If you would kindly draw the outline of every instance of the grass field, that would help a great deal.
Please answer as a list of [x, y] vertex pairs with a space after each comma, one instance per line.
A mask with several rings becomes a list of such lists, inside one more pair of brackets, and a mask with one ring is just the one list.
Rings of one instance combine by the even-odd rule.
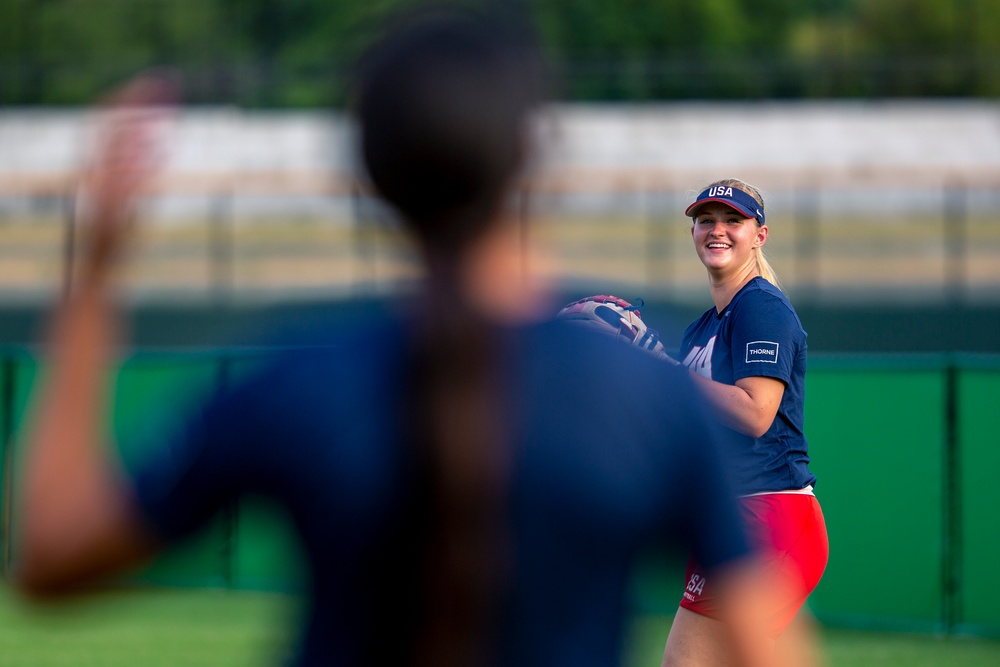
[[[294, 599], [283, 594], [183, 589], [120, 591], [52, 607], [26, 607], [7, 589], [0, 586], [0, 667], [261, 667], [277, 664], [288, 642], [287, 631], [295, 614]], [[1000, 664], [1000, 642], [968, 638], [947, 638], [922, 635], [876, 633], [820, 627], [821, 650], [827, 667], [981, 667]], [[626, 667], [657, 667], [670, 617], [643, 616], [634, 620], [626, 655]]]

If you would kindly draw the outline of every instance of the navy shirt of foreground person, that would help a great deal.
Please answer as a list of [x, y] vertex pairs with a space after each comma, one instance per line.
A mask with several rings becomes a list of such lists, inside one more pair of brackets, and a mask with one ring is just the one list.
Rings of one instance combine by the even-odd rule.
[[[493, 665], [567, 667], [614, 665], [620, 662], [628, 574], [640, 549], [666, 543], [692, 551], [709, 570], [748, 556], [748, 547], [715, 450], [720, 433], [705, 416], [686, 369], [651, 363], [644, 353], [564, 323], [545, 323], [501, 331], [498, 367], [504, 369], [502, 419], [512, 450], [509, 474], [509, 554], [496, 556], [506, 577]], [[419, 564], [414, 562], [423, 532], [411, 502], [420, 487], [422, 469], [407, 446], [405, 383], [413, 323], [391, 315], [376, 315], [348, 336], [329, 338], [324, 345], [282, 352], [267, 371], [215, 398], [135, 472], [134, 483], [142, 513], [161, 537], [170, 540], [194, 531], [234, 498], [260, 494], [286, 507], [308, 555], [311, 580], [305, 630], [296, 651], [295, 665], [354, 665], [368, 663], [379, 644], [394, 643], [419, 608], [409, 591], [418, 591]]]

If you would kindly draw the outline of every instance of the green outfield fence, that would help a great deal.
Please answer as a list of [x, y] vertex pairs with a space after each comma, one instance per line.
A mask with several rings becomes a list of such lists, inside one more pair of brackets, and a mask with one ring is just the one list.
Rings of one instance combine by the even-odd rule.
[[[812, 354], [807, 384], [806, 427], [831, 542], [831, 554], [827, 573], [809, 603], [820, 622], [838, 626], [1000, 636], [1000, 522], [995, 483], [1000, 464], [1000, 435], [992, 420], [1000, 387], [1000, 355], [914, 354]], [[276, 509], [255, 501], [247, 501], [228, 510], [200, 535], [171, 551], [128, 580], [133, 583], [254, 589], [293, 589], [304, 581], [300, 557], [291, 530]], [[240, 349], [195, 351], [137, 351], [120, 364], [115, 380], [114, 423], [125, 467], [132, 466], [157, 435], [169, 429], [186, 402], [238, 378], [273, 353], [267, 349]], [[40, 373], [39, 358], [29, 348], [0, 348], [0, 524], [4, 573], [11, 559], [11, 513], [28, 392]], [[635, 578], [636, 604], [640, 611], [672, 613], [683, 583], [675, 567], [647, 559]]]

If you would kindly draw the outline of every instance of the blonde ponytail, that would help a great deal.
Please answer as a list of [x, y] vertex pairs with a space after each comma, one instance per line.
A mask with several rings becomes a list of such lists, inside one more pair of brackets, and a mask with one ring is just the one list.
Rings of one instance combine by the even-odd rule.
[[758, 247], [755, 251], [756, 268], [761, 277], [779, 289], [783, 291], [779, 279], [764, 254], [763, 248]]

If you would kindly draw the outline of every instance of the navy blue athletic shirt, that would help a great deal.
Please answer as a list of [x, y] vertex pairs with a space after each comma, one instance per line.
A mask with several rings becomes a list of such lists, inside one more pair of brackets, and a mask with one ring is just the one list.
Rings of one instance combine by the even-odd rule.
[[769, 430], [760, 439], [738, 434], [726, 458], [733, 468], [738, 494], [801, 489], [816, 482], [808, 469], [809, 455], [804, 431], [804, 387], [807, 359], [806, 334], [790, 302], [780, 290], [761, 277], [755, 277], [736, 294], [721, 313], [714, 306], [688, 327], [682, 339], [679, 357], [685, 365], [704, 377], [732, 386], [739, 379], [754, 376], [771, 377], [783, 381], [785, 388], [776, 417]]
[[[501, 405], [514, 450], [510, 486], [511, 566], [501, 612], [500, 649], [491, 665], [567, 667], [619, 664], [630, 567], [639, 551], [664, 543], [695, 554], [710, 570], [746, 556], [748, 547], [715, 445], [727, 434], [704, 414], [686, 370], [651, 362], [646, 354], [571, 324], [557, 322], [501, 331], [500, 365], [507, 378]], [[268, 369], [211, 400], [133, 474], [140, 511], [160, 537], [172, 541], [197, 529], [234, 499], [250, 495], [266, 496], [286, 507], [306, 551], [311, 577], [304, 626], [293, 665], [361, 665], [373, 642], [397, 642], [398, 632], [379, 623], [389, 609], [409, 623], [407, 587], [412, 587], [415, 555], [405, 544], [407, 511], [421, 467], [413, 462], [401, 416], [406, 412], [405, 373], [412, 322], [384, 313], [353, 324], [351, 334], [329, 333], [323, 345], [280, 352]]]

